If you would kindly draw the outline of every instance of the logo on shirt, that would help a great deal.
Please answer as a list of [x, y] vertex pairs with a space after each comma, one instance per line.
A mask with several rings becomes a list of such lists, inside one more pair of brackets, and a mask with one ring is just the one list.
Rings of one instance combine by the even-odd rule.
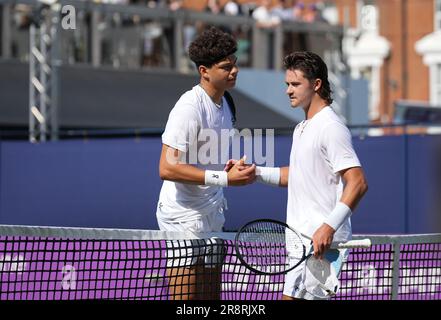
[[215, 174], [213, 174], [212, 177], [213, 178], [219, 179], [219, 175]]

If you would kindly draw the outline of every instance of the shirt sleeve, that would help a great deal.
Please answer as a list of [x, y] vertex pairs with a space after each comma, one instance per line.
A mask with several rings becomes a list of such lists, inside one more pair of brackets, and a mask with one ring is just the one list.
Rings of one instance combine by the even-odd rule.
[[189, 148], [189, 145], [193, 144], [197, 139], [199, 128], [199, 114], [196, 107], [190, 104], [177, 104], [172, 110], [169, 115], [165, 130], [162, 136], [162, 143], [165, 144], [182, 152], [187, 152]]
[[323, 138], [322, 149], [325, 155], [326, 159], [330, 165], [334, 173], [353, 167], [361, 167], [360, 162], [353, 148], [351, 134], [348, 128], [344, 125], [338, 122], [333, 122], [325, 127], [323, 131], [322, 130]]

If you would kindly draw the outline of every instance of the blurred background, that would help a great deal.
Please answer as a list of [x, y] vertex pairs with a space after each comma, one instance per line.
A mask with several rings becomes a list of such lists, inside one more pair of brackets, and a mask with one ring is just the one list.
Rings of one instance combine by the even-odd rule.
[[[353, 217], [354, 233], [400, 234], [441, 232], [441, 0], [345, 0], [323, 1], [241, 0], [73, 1], [0, 0], [0, 224], [157, 229], [155, 213], [161, 182], [157, 173], [162, 133], [170, 111], [181, 94], [198, 83], [198, 75], [187, 54], [188, 45], [206, 26], [215, 25], [234, 35], [238, 42], [238, 63], [240, 70], [236, 88], [231, 92], [237, 108], [237, 128], [274, 129], [275, 165], [288, 165], [293, 127], [303, 119], [303, 111], [291, 109], [285, 91], [282, 57], [293, 51], [307, 50], [319, 53], [327, 64], [334, 95], [333, 107], [351, 129], [354, 145], [366, 173], [370, 189]], [[263, 216], [284, 220], [286, 212], [286, 190], [256, 184], [245, 188], [226, 188], [225, 193], [229, 203], [225, 230], [235, 230], [246, 221]]]

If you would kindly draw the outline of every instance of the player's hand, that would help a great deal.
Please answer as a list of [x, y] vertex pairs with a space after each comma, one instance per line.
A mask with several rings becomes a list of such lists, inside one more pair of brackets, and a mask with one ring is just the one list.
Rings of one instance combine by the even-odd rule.
[[256, 168], [255, 164], [249, 165], [245, 165], [246, 155], [243, 158], [233, 164], [229, 170], [227, 170], [228, 174], [228, 185], [235, 186], [240, 186], [244, 185], [249, 184], [255, 181], [256, 177], [255, 172]]
[[315, 232], [312, 237], [314, 252], [314, 256], [319, 259], [322, 259], [325, 252], [330, 248], [333, 238], [335, 231], [332, 227], [324, 223], [315, 231]]
[[231, 170], [230, 169], [235, 165], [233, 164], [236, 164], [238, 160], [234, 159], [231, 159], [227, 161], [223, 170], [227, 172]]
[[[231, 171], [229, 170], [240, 160], [233, 159], [231, 159], [227, 161], [223, 170], [227, 172]], [[238, 166], [238, 169], [241, 170], [251, 167], [252, 166], [248, 164], [244, 164], [240, 166]]]

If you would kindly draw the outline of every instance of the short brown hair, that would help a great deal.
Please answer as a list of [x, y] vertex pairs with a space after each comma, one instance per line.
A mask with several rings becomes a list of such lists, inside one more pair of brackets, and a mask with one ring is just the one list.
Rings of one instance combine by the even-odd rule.
[[319, 96], [329, 104], [330, 104], [334, 101], [331, 96], [332, 92], [328, 78], [328, 70], [326, 65], [319, 55], [312, 52], [304, 51], [299, 52], [294, 52], [286, 56], [284, 60], [284, 66], [286, 70], [299, 70], [303, 72], [305, 78], [311, 82], [319, 78], [322, 82], [320, 89], [318, 91]]

